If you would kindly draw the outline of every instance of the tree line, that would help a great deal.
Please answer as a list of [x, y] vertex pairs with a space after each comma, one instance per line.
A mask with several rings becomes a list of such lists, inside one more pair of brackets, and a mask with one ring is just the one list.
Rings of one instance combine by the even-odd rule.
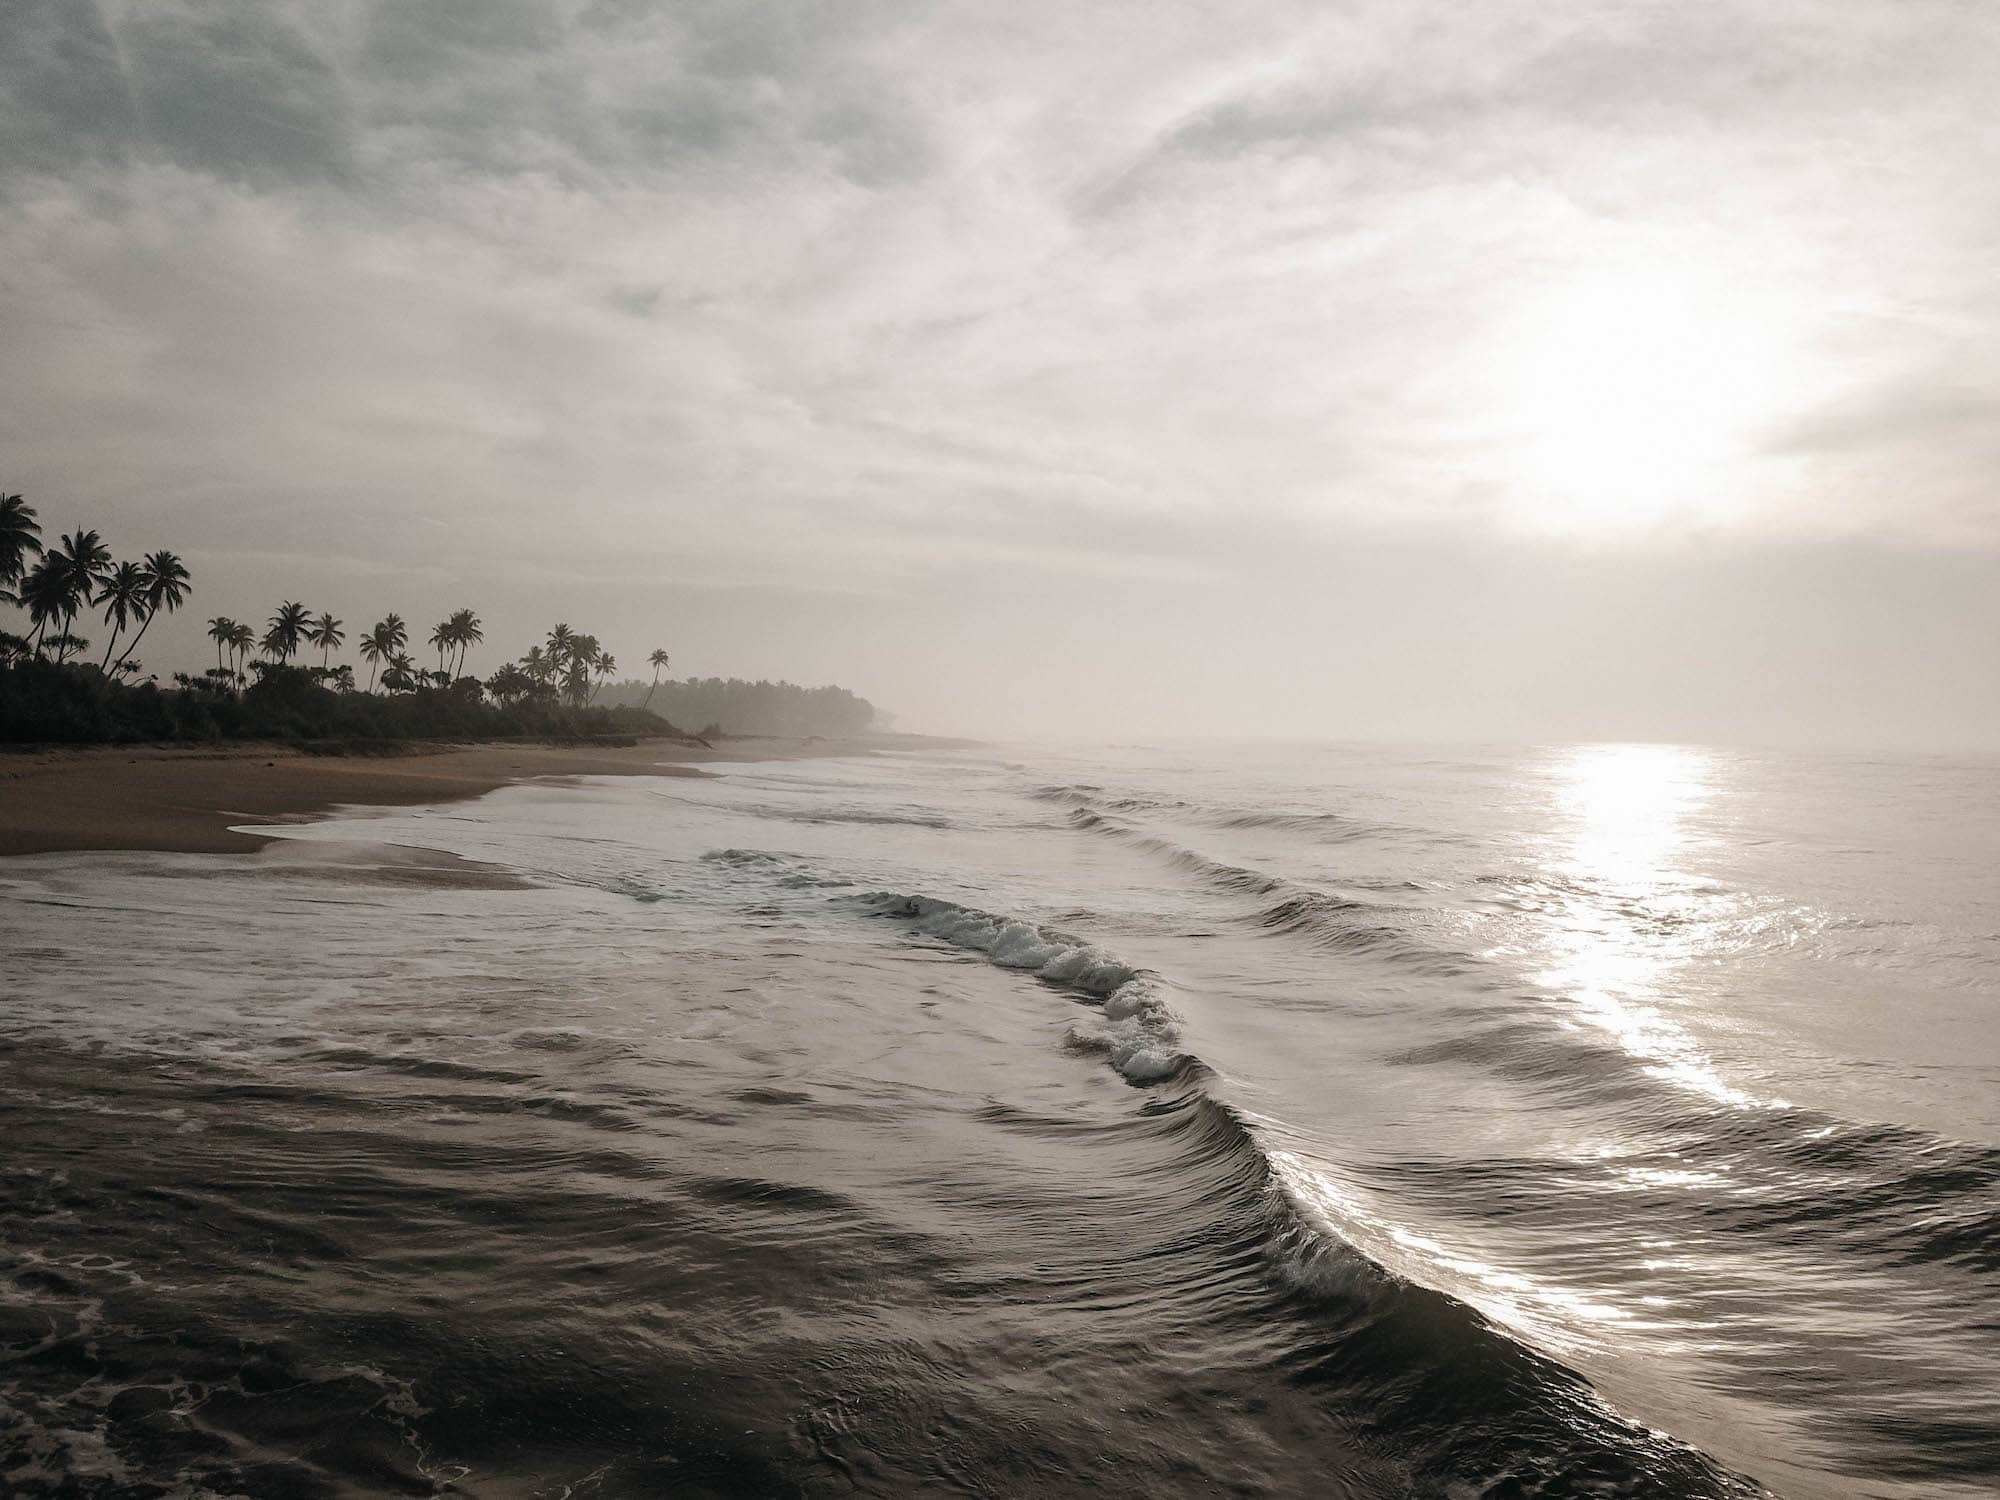
[[703, 733], [789, 737], [821, 736], [838, 737], [863, 733], [874, 725], [878, 713], [870, 702], [839, 686], [806, 687], [787, 682], [710, 678], [650, 683], [629, 680], [610, 685], [599, 700], [608, 705], [649, 707], [677, 724], [703, 727]]
[[[180, 609], [193, 590], [189, 571], [172, 551], [156, 551], [135, 562], [115, 562], [98, 532], [80, 528], [45, 548], [36, 511], [18, 495], [0, 495], [0, 601], [26, 610], [30, 629], [24, 634], [0, 630], [0, 738], [110, 739], [340, 735], [364, 738], [432, 735], [638, 733], [672, 730], [670, 719], [735, 734], [846, 734], [866, 729], [874, 709], [843, 689], [734, 681], [662, 682], [671, 659], [663, 647], [650, 652], [651, 681], [610, 684], [618, 663], [595, 636], [558, 622], [542, 641], [482, 679], [467, 673], [468, 657], [485, 640], [483, 621], [471, 607], [453, 611], [419, 644], [401, 614], [389, 613], [353, 642], [369, 673], [361, 685], [351, 664], [333, 660], [349, 641], [346, 621], [295, 600], [282, 600], [262, 629], [220, 614], [205, 622], [217, 665], [199, 676], [172, 674], [179, 693], [135, 680], [143, 669], [135, 653], [155, 619]], [[101, 611], [108, 637], [99, 660], [89, 661], [90, 641], [74, 629], [86, 611]], [[434, 669], [410, 655], [426, 645], [437, 655]]]
[[191, 587], [189, 572], [175, 553], [163, 549], [146, 555], [142, 561], [115, 561], [98, 531], [79, 528], [45, 550], [36, 511], [18, 494], [0, 495], [0, 602], [26, 609], [32, 634], [26, 637], [0, 631], [0, 659], [33, 655], [60, 664], [89, 650], [90, 641], [73, 633], [77, 616], [88, 607], [101, 608], [109, 635], [98, 669], [110, 676], [139, 670], [132, 656], [157, 615], [174, 613], [186, 599]]

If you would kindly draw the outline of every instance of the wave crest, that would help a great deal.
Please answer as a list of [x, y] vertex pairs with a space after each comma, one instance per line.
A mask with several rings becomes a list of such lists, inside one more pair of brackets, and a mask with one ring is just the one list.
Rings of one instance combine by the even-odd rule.
[[1180, 1023], [1167, 1001], [1165, 982], [1157, 974], [1125, 964], [1082, 939], [1019, 917], [998, 915], [937, 898], [893, 892], [874, 892], [860, 899], [876, 915], [904, 920], [919, 934], [983, 955], [999, 967], [1026, 971], [1047, 982], [1089, 996], [1101, 1004], [1106, 1029], [1098, 1037], [1072, 1037], [1073, 1044], [1102, 1053], [1130, 1082], [1152, 1083], [1176, 1076], [1195, 1064], [1180, 1048]]

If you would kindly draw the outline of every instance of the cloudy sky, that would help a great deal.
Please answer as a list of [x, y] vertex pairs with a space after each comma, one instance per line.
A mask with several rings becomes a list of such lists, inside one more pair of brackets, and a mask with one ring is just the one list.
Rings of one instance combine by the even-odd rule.
[[680, 672], [842, 682], [896, 711], [905, 727], [996, 733], [1681, 738], [1893, 746], [2000, 746], [2000, 11], [1987, 0], [1488, 0], [1484, 3], [712, 3], [706, 0], [9, 0], [0, 10], [0, 487], [25, 492], [53, 529], [96, 525], [120, 555], [172, 546], [197, 577], [190, 614], [148, 639], [149, 668], [201, 663], [200, 615], [262, 619], [285, 597], [365, 626], [391, 608], [424, 625], [465, 604], [487, 619], [489, 669], [563, 618], [633, 665], [664, 644]]

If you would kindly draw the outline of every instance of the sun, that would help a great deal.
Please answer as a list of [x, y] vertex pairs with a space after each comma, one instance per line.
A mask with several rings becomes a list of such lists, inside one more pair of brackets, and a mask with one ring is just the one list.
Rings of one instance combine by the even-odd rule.
[[1499, 475], [1508, 513], [1530, 529], [1563, 532], [1619, 531], [1649, 527], [1673, 518], [1720, 519], [1741, 503], [1757, 430], [1774, 408], [1782, 385], [1775, 310], [1760, 307], [1741, 291], [1675, 266], [1625, 266], [1584, 272], [1529, 299], [1510, 320], [1491, 364]]

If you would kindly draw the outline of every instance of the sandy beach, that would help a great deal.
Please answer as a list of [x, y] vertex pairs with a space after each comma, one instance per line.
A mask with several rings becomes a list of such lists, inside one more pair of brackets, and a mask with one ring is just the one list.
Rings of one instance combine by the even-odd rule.
[[664, 738], [622, 747], [508, 743], [431, 747], [396, 756], [320, 756], [281, 746], [52, 748], [0, 754], [0, 856], [80, 850], [150, 850], [197, 853], [251, 852], [269, 841], [238, 826], [307, 818], [341, 805], [412, 805], [468, 798], [530, 778], [617, 775], [699, 776], [698, 763], [868, 753], [887, 741], [749, 738], [720, 741], [713, 747]]

